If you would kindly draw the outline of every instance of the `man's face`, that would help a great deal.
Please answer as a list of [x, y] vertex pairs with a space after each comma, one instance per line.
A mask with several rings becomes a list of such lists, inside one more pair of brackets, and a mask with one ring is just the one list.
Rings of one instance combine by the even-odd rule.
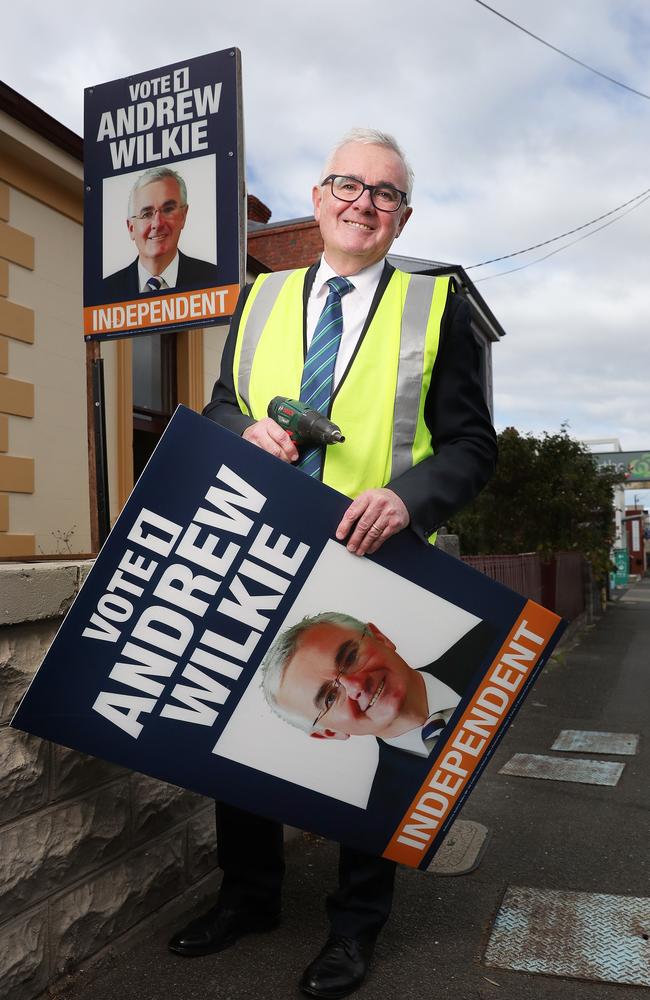
[[[287, 666], [277, 696], [278, 706], [299, 715], [311, 723], [322, 711], [326, 704], [331, 705], [316, 728], [322, 737], [344, 739], [351, 735], [395, 736], [406, 730], [400, 715], [412, 691], [413, 675], [417, 675], [396, 652], [395, 645], [370, 623], [364, 635], [353, 628], [323, 622], [306, 630], [298, 641], [296, 651]], [[332, 683], [343, 666], [339, 687], [335, 694]]]
[[[335, 199], [328, 184], [314, 187], [312, 193], [315, 217], [319, 224], [324, 243], [325, 257], [332, 268], [342, 275], [351, 275], [384, 258], [395, 238], [399, 235], [413, 210], [403, 204], [398, 211], [391, 213], [378, 210], [373, 206], [369, 192], [365, 191], [356, 202], [350, 203]], [[404, 166], [396, 153], [384, 146], [351, 142], [345, 145], [337, 152], [328, 173], [354, 177], [370, 185], [389, 184], [402, 191], [407, 190], [407, 178]]]
[[153, 212], [152, 217], [144, 220], [133, 218], [127, 219], [127, 225], [131, 239], [135, 242], [141, 262], [152, 275], [160, 274], [176, 255], [179, 238], [185, 223], [188, 205], [182, 206], [178, 182], [173, 178], [162, 178], [145, 185], [136, 191], [133, 199], [132, 214], [138, 216], [145, 212]]

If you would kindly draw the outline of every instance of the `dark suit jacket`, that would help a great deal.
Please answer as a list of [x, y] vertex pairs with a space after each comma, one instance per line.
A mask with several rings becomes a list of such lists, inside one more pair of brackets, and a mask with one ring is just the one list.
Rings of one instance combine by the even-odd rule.
[[[179, 262], [177, 283], [173, 289], [168, 289], [164, 291], [183, 291], [195, 288], [211, 287], [215, 284], [216, 272], [216, 265], [200, 259], [187, 256], [178, 250]], [[106, 302], [131, 300], [148, 293], [139, 293], [138, 257], [130, 265], [108, 276], [103, 282], [103, 297]]]
[[[424, 540], [451, 516], [473, 499], [493, 473], [497, 453], [496, 438], [480, 380], [480, 353], [470, 327], [470, 312], [468, 304], [461, 296], [454, 294], [449, 297], [442, 322], [439, 349], [424, 407], [424, 419], [431, 433], [435, 454], [385, 485], [399, 495], [409, 511], [412, 529]], [[223, 353], [220, 377], [214, 387], [211, 400], [203, 414], [240, 436], [254, 420], [240, 411], [233, 383], [233, 360], [240, 317], [251, 286], [246, 287], [239, 298]], [[361, 335], [360, 344], [367, 331], [395, 268], [387, 260]], [[305, 330], [307, 303], [319, 263], [307, 270], [303, 292], [303, 338], [306, 352]]]
[[[441, 748], [440, 740], [433, 746], [430, 758], [420, 757], [379, 740], [379, 760], [368, 803], [367, 810], [376, 814], [383, 830], [388, 819], [395, 826], [403, 816], [420, 784], [431, 767], [432, 759]], [[471, 682], [481, 663], [489, 653], [497, 655], [497, 631], [489, 622], [481, 621], [436, 660], [422, 669], [446, 684], [462, 697], [468, 690]]]

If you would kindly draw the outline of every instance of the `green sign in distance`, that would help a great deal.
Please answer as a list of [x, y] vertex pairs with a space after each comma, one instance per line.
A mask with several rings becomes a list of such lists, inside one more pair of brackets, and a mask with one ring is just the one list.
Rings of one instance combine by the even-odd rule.
[[613, 557], [616, 569], [611, 575], [612, 583], [614, 587], [626, 586], [629, 581], [629, 555], [626, 549], [620, 548], [613, 549]]

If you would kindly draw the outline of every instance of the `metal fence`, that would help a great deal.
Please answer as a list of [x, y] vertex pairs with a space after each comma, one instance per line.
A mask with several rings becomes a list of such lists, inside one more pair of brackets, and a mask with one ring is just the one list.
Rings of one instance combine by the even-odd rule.
[[556, 613], [569, 620], [573, 620], [585, 610], [585, 560], [579, 552], [559, 552], [554, 557], [554, 573], [551, 565], [549, 572], [554, 581], [554, 593], [552, 597], [552, 608]]
[[523, 596], [543, 605], [568, 620], [573, 620], [585, 610], [585, 560], [580, 552], [560, 552], [545, 560], [535, 553], [510, 555], [463, 556], [463, 561], [493, 579], [507, 586]]
[[536, 554], [503, 555], [463, 556], [463, 561], [493, 579], [507, 586], [523, 596], [542, 604], [542, 585], [541, 562], [540, 557]]

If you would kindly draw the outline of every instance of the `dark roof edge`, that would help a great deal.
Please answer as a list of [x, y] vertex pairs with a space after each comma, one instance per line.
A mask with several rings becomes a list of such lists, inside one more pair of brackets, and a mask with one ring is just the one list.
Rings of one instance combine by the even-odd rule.
[[79, 161], [83, 161], [83, 142], [82, 138], [27, 99], [0, 80], [0, 109], [50, 142]]
[[459, 283], [466, 291], [472, 300], [475, 311], [481, 315], [483, 319], [491, 329], [495, 340], [499, 340], [506, 335], [506, 332], [465, 270], [462, 265], [432, 261], [393, 254], [388, 255], [390, 263], [411, 273], [419, 273], [433, 276], [442, 275], [452, 275], [456, 277]]
[[459, 277], [462, 285], [469, 291], [483, 313], [488, 320], [493, 326], [500, 338], [506, 335], [505, 330], [488, 305], [486, 301], [461, 265], [443, 265], [433, 268], [427, 272], [433, 275], [438, 274], [448, 274], [453, 273]]
[[291, 229], [316, 224], [316, 219], [312, 216], [307, 216], [288, 220], [284, 220], [256, 225], [252, 228], [249, 227], [249, 235], [255, 235], [262, 234], [283, 229]]

